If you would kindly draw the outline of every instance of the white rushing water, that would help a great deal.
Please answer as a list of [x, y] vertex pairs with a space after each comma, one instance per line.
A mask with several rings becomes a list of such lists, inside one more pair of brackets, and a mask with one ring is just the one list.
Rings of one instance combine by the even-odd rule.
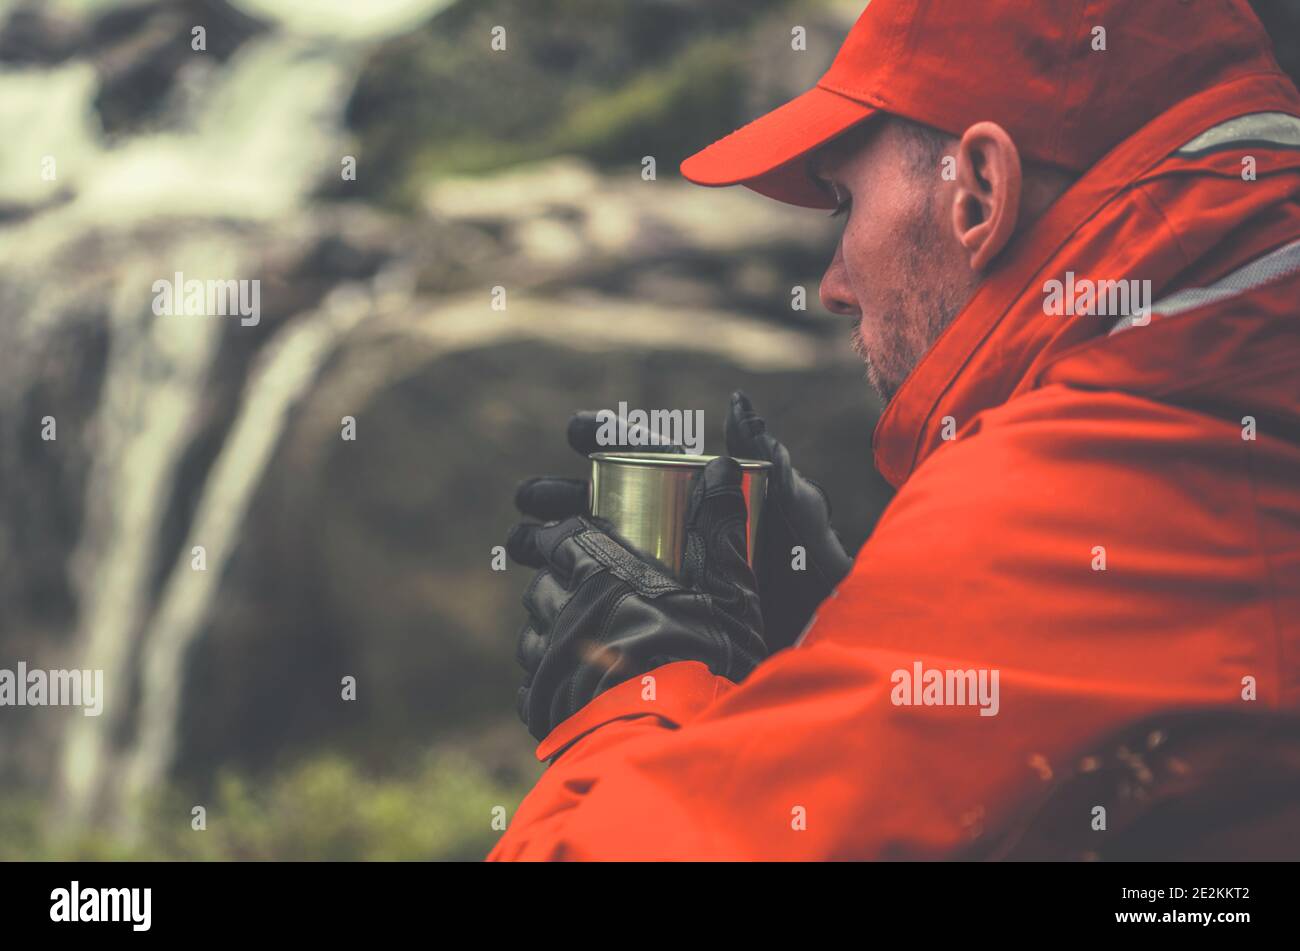
[[[231, 432], [199, 491], [199, 506], [191, 528], [208, 548], [208, 572], [190, 572], [187, 543], [155, 603], [152, 586], [164, 511], [197, 426], [221, 336], [224, 319], [154, 316], [150, 286], [180, 270], [189, 278], [257, 278], [257, 267], [230, 224], [272, 228], [302, 209], [309, 193], [323, 177], [337, 174], [348, 144], [340, 116], [365, 53], [383, 38], [415, 26], [448, 4], [446, 0], [237, 0], [232, 5], [273, 24], [219, 65], [199, 51], [178, 77], [178, 93], [158, 129], [112, 141], [105, 137], [92, 104], [99, 84], [93, 65], [78, 60], [54, 67], [0, 70], [0, 202], [43, 210], [0, 230], [0, 277], [32, 305], [6, 317], [16, 338], [35, 338], [78, 318], [68, 304], [83, 264], [72, 251], [89, 234], [117, 243], [116, 258], [97, 262], [98, 292], [110, 316], [107, 367], [95, 419], [84, 433], [59, 437], [89, 440], [93, 459], [85, 490], [86, 518], [72, 566], [79, 622], [69, 663], [104, 670], [108, 702], [104, 717], [69, 717], [57, 768], [61, 820], [84, 821], [97, 811], [121, 812], [133, 793], [152, 789], [167, 772], [174, 752], [185, 653], [200, 635], [253, 491], [260, 480], [293, 403], [308, 387], [331, 346], [365, 311], [334, 307], [295, 322], [249, 375]], [[46, 0], [50, 15], [82, 18], [134, 0]], [[124, 751], [113, 749], [133, 684], [140, 690], [139, 727]], [[141, 224], [158, 233], [174, 228], [174, 241], [146, 247], [134, 239]], [[13, 365], [5, 372], [21, 381], [30, 369]], [[15, 4], [0, 0], [0, 16]]]

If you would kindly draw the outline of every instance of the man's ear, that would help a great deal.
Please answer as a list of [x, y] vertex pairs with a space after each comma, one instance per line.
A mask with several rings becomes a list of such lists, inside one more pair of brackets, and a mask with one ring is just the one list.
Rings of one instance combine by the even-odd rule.
[[1018, 150], [1007, 132], [997, 123], [982, 121], [968, 127], [958, 145], [956, 189], [953, 210], [953, 224], [956, 237], [966, 250], [972, 271], [983, 272], [1006, 245], [1015, 231], [1022, 189], [1022, 172]]

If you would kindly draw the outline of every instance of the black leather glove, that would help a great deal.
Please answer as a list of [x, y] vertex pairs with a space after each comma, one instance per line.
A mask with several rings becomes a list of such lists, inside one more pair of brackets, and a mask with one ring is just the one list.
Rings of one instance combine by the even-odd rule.
[[[589, 480], [550, 476], [527, 478], [517, 489], [515, 503], [521, 513], [543, 521], [558, 520], [590, 512]], [[570, 418], [567, 434], [570, 447], [584, 457], [599, 451], [622, 451], [684, 453], [683, 447], [662, 441], [661, 437], [644, 427], [623, 425], [619, 429], [628, 433], [629, 443], [620, 445], [602, 445], [597, 442], [597, 434], [602, 424], [596, 411], [578, 411]]]
[[506, 550], [517, 562], [541, 569], [522, 599], [529, 617], [520, 635], [517, 657], [526, 674], [517, 702], [520, 717], [539, 741], [604, 690], [675, 660], [703, 661], [714, 673], [739, 682], [767, 655], [754, 576], [746, 560], [747, 524], [739, 465], [727, 456], [713, 461], [694, 478], [688, 509], [683, 580], [676, 581], [662, 564], [635, 551], [603, 520], [581, 515], [541, 525], [526, 522], [512, 528]]
[[[773, 464], [755, 557], [764, 623], [764, 637], [770, 652], [792, 645], [818, 607], [851, 569], [852, 561], [830, 524], [831, 504], [823, 490], [792, 467], [787, 449], [766, 431], [765, 421], [757, 415], [746, 395], [738, 390], [732, 396], [725, 426], [727, 451], [732, 457], [765, 460]], [[515, 502], [521, 513], [542, 520], [555, 520], [589, 512], [589, 481], [544, 475], [526, 480], [517, 490]], [[595, 441], [600, 424], [595, 411], [576, 412], [569, 422], [568, 441], [573, 449], [584, 456], [600, 450], [635, 449], [639, 451], [685, 452], [682, 447], [673, 445], [601, 446]], [[793, 568], [795, 545], [804, 547], [806, 563], [802, 571]]]
[[[793, 469], [787, 449], [766, 431], [766, 425], [743, 392], [734, 392], [725, 425], [727, 453], [734, 457], [771, 461], [766, 501], [756, 548], [755, 567], [762, 603], [766, 644], [772, 652], [789, 646], [797, 639], [814, 612], [851, 570], [852, 561], [830, 523], [830, 502], [822, 488]], [[803, 570], [794, 569], [793, 547], [802, 545], [807, 556]]]

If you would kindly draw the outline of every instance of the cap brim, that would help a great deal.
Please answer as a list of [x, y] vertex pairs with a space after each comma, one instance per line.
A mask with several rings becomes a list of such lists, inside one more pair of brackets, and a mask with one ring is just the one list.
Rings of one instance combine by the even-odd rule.
[[756, 119], [684, 160], [680, 167], [681, 174], [694, 183], [709, 186], [744, 185], [759, 193], [783, 202], [810, 208], [834, 208], [834, 200], [808, 176], [806, 162], [813, 150], [878, 112], [875, 108], [820, 87], [815, 87]]

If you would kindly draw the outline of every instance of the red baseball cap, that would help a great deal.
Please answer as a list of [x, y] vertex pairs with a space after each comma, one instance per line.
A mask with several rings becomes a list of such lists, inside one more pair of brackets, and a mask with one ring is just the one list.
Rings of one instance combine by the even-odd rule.
[[870, 0], [817, 86], [682, 161], [681, 174], [695, 183], [712, 186], [739, 184], [786, 203], [815, 208], [834, 208], [834, 200], [807, 175], [807, 159], [816, 148], [880, 112], [888, 112], [959, 136], [976, 121], [991, 120], [1005, 127], [1024, 156], [1079, 173], [1168, 107], [1199, 91], [1251, 72], [1279, 72], [1269, 38], [1245, 0]]

